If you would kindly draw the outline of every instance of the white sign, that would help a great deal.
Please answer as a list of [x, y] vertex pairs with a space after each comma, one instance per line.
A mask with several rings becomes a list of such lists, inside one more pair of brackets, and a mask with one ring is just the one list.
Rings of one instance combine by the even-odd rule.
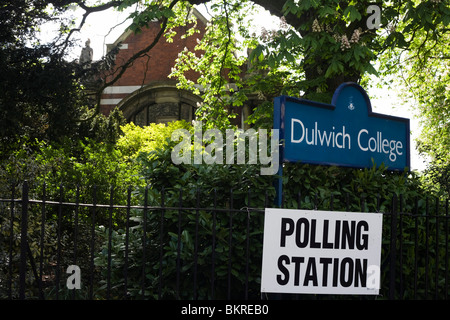
[[261, 292], [286, 293], [331, 294], [378, 294], [380, 281], [380, 266], [382, 231], [382, 214], [329, 211], [295, 210], [266, 208], [265, 215], [261, 287]]

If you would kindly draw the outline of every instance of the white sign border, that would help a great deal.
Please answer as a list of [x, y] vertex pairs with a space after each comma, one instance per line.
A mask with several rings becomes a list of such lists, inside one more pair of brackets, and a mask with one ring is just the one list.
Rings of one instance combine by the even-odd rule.
[[[265, 213], [261, 283], [261, 293], [324, 294], [345, 294], [368, 295], [379, 295], [381, 256], [383, 213], [377, 213], [332, 211], [266, 208]], [[323, 220], [334, 221], [341, 220], [368, 221], [369, 225], [368, 238], [368, 250], [347, 249], [299, 248], [295, 242], [295, 235], [285, 237], [285, 247], [281, 247], [281, 218], [289, 218], [297, 221], [304, 216], [311, 221], [315, 219], [319, 230], [319, 221], [323, 219], [321, 226], [324, 226]], [[343, 287], [339, 281], [336, 287], [332, 286], [333, 279], [327, 278], [327, 286], [323, 287], [320, 283], [323, 279], [321, 271], [317, 271], [319, 285], [305, 287], [300, 284], [294, 285], [293, 277], [295, 273], [289, 270], [291, 280], [285, 285], [280, 285], [276, 280], [277, 275], [283, 278], [284, 274], [278, 267], [278, 258], [283, 255], [290, 257], [297, 256], [304, 257], [304, 262], [300, 266], [300, 274], [304, 275], [309, 257], [327, 257], [334, 258], [353, 257], [368, 258], [367, 280], [366, 287]], [[316, 239], [319, 243], [324, 233], [319, 233]], [[295, 264], [291, 263], [289, 269], [293, 268]]]

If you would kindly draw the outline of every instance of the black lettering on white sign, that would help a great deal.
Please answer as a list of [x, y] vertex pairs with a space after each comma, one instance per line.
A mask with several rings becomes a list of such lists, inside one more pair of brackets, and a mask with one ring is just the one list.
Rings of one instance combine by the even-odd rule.
[[263, 264], [261, 288], [262, 292], [314, 293], [378, 294], [381, 247], [382, 215], [378, 214], [275, 209], [266, 209], [264, 237]]

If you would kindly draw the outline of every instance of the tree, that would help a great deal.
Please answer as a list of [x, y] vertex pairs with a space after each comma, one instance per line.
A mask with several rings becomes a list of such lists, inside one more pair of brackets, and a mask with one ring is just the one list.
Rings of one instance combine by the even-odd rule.
[[[448, 45], [450, 41], [450, 30], [448, 26], [450, 20], [448, 2], [444, 1], [421, 2], [414, 11], [410, 10], [403, 20], [396, 22], [395, 31], [401, 45], [380, 55], [381, 75], [396, 74], [394, 83], [404, 89], [403, 97], [407, 101], [412, 101], [422, 125], [422, 131], [418, 141], [419, 152], [427, 156], [430, 160], [426, 176], [431, 179], [429, 184], [434, 189], [439, 189], [448, 194], [450, 190], [450, 160], [448, 151], [450, 147], [449, 115], [450, 101], [450, 75], [448, 71], [450, 67], [450, 51]], [[421, 24], [414, 25], [409, 22], [421, 20]]]
[[[273, 87], [277, 88], [278, 94], [285, 93], [325, 102], [329, 102], [334, 91], [340, 83], [349, 81], [367, 84], [367, 74], [378, 74], [374, 67], [375, 63], [380, 63], [386, 74], [389, 59], [380, 59], [387, 53], [396, 58], [405, 50], [412, 52], [422, 49], [416, 45], [421, 32], [447, 28], [449, 21], [448, 1], [393, 1], [374, 3], [370, 1], [329, 1], [309, 0], [297, 1], [289, 0], [285, 1], [249, 0], [245, 1], [227, 0], [198, 0], [182, 1], [170, 1], [175, 17], [180, 15], [178, 8], [189, 9], [189, 5], [209, 4], [212, 12], [212, 17], [206, 34], [200, 42], [198, 48], [206, 51], [202, 57], [197, 57], [192, 53], [185, 51], [181, 52], [173, 74], [180, 82], [180, 87], [196, 90], [193, 85], [182, 76], [187, 70], [194, 69], [202, 75], [199, 82], [208, 85], [209, 90], [203, 94], [205, 103], [199, 111], [199, 115], [204, 114], [215, 120], [222, 118], [225, 105], [239, 106], [245, 101], [250, 92], [266, 91]], [[248, 33], [248, 26], [242, 17], [251, 15], [257, 5], [282, 18], [282, 27], [257, 39]], [[234, 53], [243, 46], [253, 50], [251, 55], [252, 69], [243, 76], [243, 66], [246, 59]], [[168, 8], [169, 1], [155, 1], [151, 10], [157, 7]], [[179, 19], [172, 19], [169, 13], [167, 28], [171, 28], [173, 21], [180, 23]], [[231, 92], [228, 82], [233, 82], [240, 91]], [[435, 34], [435, 38], [442, 42], [444, 34]], [[269, 112], [260, 112], [261, 116], [267, 116]], [[273, 96], [269, 95], [265, 100], [269, 102]], [[261, 87], [261, 81], [266, 82], [267, 86]], [[268, 107], [263, 102], [261, 108]], [[398, 70], [392, 67], [391, 72]]]
[[405, 62], [401, 64], [401, 73], [408, 89], [406, 97], [416, 101], [415, 106], [422, 125], [422, 131], [418, 143], [419, 152], [427, 156], [430, 160], [427, 172], [431, 180], [431, 184], [448, 194], [450, 193], [450, 159], [448, 150], [450, 149], [450, 76], [449, 72], [450, 66], [450, 52], [448, 44], [450, 43], [450, 29], [441, 26], [435, 29], [424, 31], [416, 38], [414, 50], [406, 53], [404, 58]]
[[[278, 94], [288, 94], [328, 103], [338, 84], [349, 81], [358, 82], [364, 86], [368, 84], [368, 74], [377, 74], [376, 64], [381, 74], [397, 76], [410, 70], [408, 80], [410, 93], [416, 88], [425, 88], [422, 92], [446, 93], [446, 86], [441, 84], [435, 91], [431, 86], [446, 77], [442, 70], [439, 81], [429, 82], [431, 74], [421, 71], [448, 61], [448, 53], [436, 54], [441, 49], [446, 52], [444, 46], [448, 41], [448, 26], [450, 19], [448, 0], [419, 1], [415, 0], [395, 0], [374, 3], [370, 1], [304, 0], [299, 1], [289, 0], [280, 1], [260, 0], [137, 0], [107, 1], [98, 5], [86, 0], [60, 0], [51, 2], [56, 13], [64, 12], [71, 3], [77, 5], [85, 12], [79, 25], [75, 27], [66, 26], [57, 46], [51, 47], [33, 46], [47, 51], [25, 61], [31, 61], [28, 66], [19, 65], [10, 74], [22, 74], [16, 71], [38, 67], [36, 74], [44, 74], [52, 68], [42, 68], [48, 64], [56, 66], [55, 61], [64, 65], [60, 57], [71, 41], [71, 35], [82, 27], [88, 15], [113, 7], [120, 11], [133, 6], [131, 29], [138, 33], [150, 21], [157, 19], [161, 22], [161, 29], [154, 41], [118, 68], [111, 81], [100, 83], [96, 90], [97, 97], [87, 120], [99, 113], [100, 92], [107, 86], [112, 85], [135, 60], [147, 54], [164, 35], [169, 42], [173, 35], [175, 27], [193, 22], [187, 13], [196, 5], [208, 4], [212, 16], [204, 37], [199, 41], [198, 48], [205, 52], [200, 58], [185, 50], [180, 53], [172, 74], [179, 82], [179, 87], [193, 90], [200, 94], [195, 86], [184, 77], [185, 72], [192, 69], [200, 73], [199, 83], [208, 89], [202, 93], [204, 103], [198, 110], [198, 117], [207, 120], [212, 124], [227, 126], [230, 114], [225, 107], [239, 106], [246, 102], [250, 95], [258, 94], [261, 103], [254, 111], [250, 121], [257, 126], [269, 126], [271, 122], [271, 99]], [[20, 48], [28, 49], [18, 39], [17, 34], [32, 36], [38, 21], [49, 18], [43, 1], [35, 0], [21, 3], [22, 13], [5, 9], [12, 6], [9, 2], [2, 6], [5, 15], [20, 16], [29, 11], [28, 19], [8, 18], [4, 24], [9, 43], [14, 43], [16, 54]], [[279, 30], [266, 30], [259, 38], [249, 33], [249, 22], [242, 16], [251, 16], [260, 6], [281, 19]], [[23, 110], [34, 110], [23, 106], [19, 113], [13, 112], [11, 108], [2, 108], [1, 119], [12, 119], [19, 114], [29, 120], [39, 121], [39, 117]], [[24, 96], [20, 88], [12, 86], [7, 88], [9, 98], [18, 106], [17, 101], [36, 101], [36, 95]], [[37, 109], [36, 115], [46, 115], [48, 105], [59, 106], [58, 101], [47, 98], [38, 102], [46, 108]], [[64, 114], [69, 120], [69, 110], [56, 107], [54, 114], [59, 114], [51, 128], [57, 128]], [[80, 105], [76, 92], [81, 86], [73, 86], [72, 94], [62, 100]], [[62, 78], [66, 84], [78, 82], [72, 71]], [[32, 83], [30, 78], [19, 78], [10, 83]], [[191, 36], [196, 34], [195, 23], [184, 36]], [[251, 51], [249, 64], [246, 56], [242, 53], [246, 48]], [[56, 92], [50, 88], [61, 85], [48, 82], [48, 92]], [[2, 67], [7, 70], [16, 65], [10, 63]], [[10, 45], [2, 47], [6, 53]], [[14, 123], [26, 122], [23, 118]], [[401, 60], [407, 54], [409, 59]], [[423, 132], [431, 137], [431, 132]]]
[[[83, 66], [76, 61], [67, 61], [67, 51], [74, 45], [70, 36], [73, 32], [71, 20], [61, 18], [71, 1], [9, 0], [0, 4], [0, 36], [2, 40], [0, 47], [0, 114], [1, 158], [7, 157], [9, 150], [16, 148], [16, 142], [40, 139], [51, 141], [60, 141], [66, 138], [77, 138], [99, 134], [91, 130], [115, 126], [101, 117], [84, 121], [89, 115], [89, 109], [93, 106], [92, 99], [86, 91], [86, 79], [90, 79], [103, 65], [103, 61], [89, 67]], [[41, 25], [49, 21], [60, 22], [60, 32], [50, 43], [41, 43], [37, 37]]]
[[[198, 47], [206, 53], [201, 57], [195, 57], [193, 53], [182, 51], [173, 74], [180, 82], [180, 87], [196, 90], [182, 75], [188, 70], [193, 69], [201, 73], [199, 83], [208, 85], [209, 89], [203, 94], [204, 104], [199, 110], [199, 115], [205, 114], [216, 121], [227, 117], [223, 107], [242, 105], [252, 90], [267, 90], [275, 85], [278, 93], [286, 93], [328, 103], [338, 84], [349, 81], [367, 84], [367, 74], [378, 74], [373, 65], [379, 63], [381, 69], [389, 64], [382, 57], [386, 52], [397, 58], [403, 49], [412, 52], [423, 48], [415, 46], [421, 33], [436, 30], [447, 30], [449, 19], [448, 0], [421, 1], [417, 0], [372, 2], [367, 0], [361, 1], [287, 0], [281, 1], [259, 0], [144, 0], [108, 1], [102, 4], [89, 6], [89, 2], [83, 0], [75, 1], [59, 1], [64, 4], [75, 3], [85, 11], [80, 27], [88, 15], [112, 7], [122, 10], [133, 6], [131, 29], [138, 32], [152, 19], [161, 20], [161, 31], [151, 44], [122, 65], [111, 81], [102, 85], [97, 92], [114, 83], [134, 60], [148, 53], [164, 34], [169, 41], [176, 26], [192, 22], [186, 13], [195, 5], [208, 4], [213, 14], [206, 32]], [[254, 15], [256, 7], [261, 7], [282, 19], [282, 27], [259, 39], [248, 33], [248, 23], [241, 17]], [[235, 53], [244, 47], [253, 50], [250, 56], [252, 68], [246, 72], [244, 65], [246, 58]], [[239, 90], [230, 89], [229, 82], [234, 83]], [[435, 33], [434, 37], [442, 40], [445, 35]], [[261, 87], [261, 81], [268, 79], [267, 86]], [[196, 33], [191, 27], [185, 36]], [[267, 102], [271, 99], [270, 95], [264, 98]], [[268, 112], [262, 112], [261, 116], [266, 116]]]

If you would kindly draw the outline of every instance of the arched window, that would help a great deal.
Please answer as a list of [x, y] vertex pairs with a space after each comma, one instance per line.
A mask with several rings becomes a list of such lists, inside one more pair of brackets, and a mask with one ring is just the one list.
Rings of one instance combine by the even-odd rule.
[[192, 121], [195, 117], [195, 110], [197, 103], [202, 101], [199, 97], [185, 90], [180, 90], [176, 88], [175, 84], [166, 82], [159, 82], [144, 86], [130, 94], [117, 105], [127, 120], [141, 126], [149, 125], [151, 123], [166, 123], [172, 121], [181, 120]]

